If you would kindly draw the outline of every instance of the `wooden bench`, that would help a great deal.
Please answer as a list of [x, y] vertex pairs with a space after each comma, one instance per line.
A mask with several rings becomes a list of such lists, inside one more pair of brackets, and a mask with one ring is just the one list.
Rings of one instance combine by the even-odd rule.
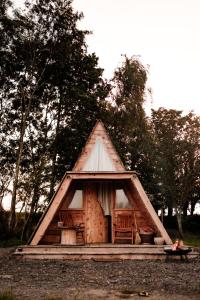
[[179, 256], [181, 261], [188, 261], [188, 256], [187, 256], [192, 250], [192, 248], [188, 247], [186, 248], [180, 248], [176, 250], [172, 250], [171, 248], [165, 248], [164, 250], [166, 254], [166, 261], [169, 261], [170, 257], [175, 256]]

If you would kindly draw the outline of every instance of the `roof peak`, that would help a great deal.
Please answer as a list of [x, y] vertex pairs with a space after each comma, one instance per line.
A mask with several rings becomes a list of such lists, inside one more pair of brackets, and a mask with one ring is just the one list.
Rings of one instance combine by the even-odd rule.
[[102, 120], [98, 119], [95, 124], [83, 149], [81, 154], [75, 164], [73, 171], [124, 171], [125, 168], [114, 146], [106, 129]]

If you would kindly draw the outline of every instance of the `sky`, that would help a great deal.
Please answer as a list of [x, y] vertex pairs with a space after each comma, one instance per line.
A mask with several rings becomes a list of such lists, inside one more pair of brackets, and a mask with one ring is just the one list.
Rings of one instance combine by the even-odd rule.
[[129, 57], [139, 54], [141, 62], [145, 65], [149, 65], [149, 76], [148, 85], [153, 91], [152, 98], [147, 99], [146, 107], [156, 109], [161, 106], [166, 108], [170, 108], [183, 110], [187, 113], [193, 109], [196, 114], [200, 115], [200, 78], [199, 74], [200, 70], [200, 0], [74, 0], [73, 5], [75, 9], [84, 13], [84, 18], [79, 25], [82, 28], [90, 30], [94, 33], [87, 37], [88, 51], [95, 52], [99, 59], [99, 63], [100, 67], [104, 68], [104, 75], [107, 79], [111, 78], [115, 69], [120, 66], [123, 59], [121, 54], [125, 54]]
[[[115, 69], [120, 66], [123, 60], [121, 55], [125, 54], [129, 57], [139, 54], [141, 62], [146, 66], [149, 65], [149, 78], [147, 83], [148, 87], [152, 89], [152, 96], [147, 98], [146, 104], [146, 111], [149, 113], [151, 108], [157, 109], [161, 107], [183, 110], [186, 113], [192, 110], [197, 114], [200, 115], [200, 46], [200, 0], [73, 0], [72, 5], [76, 11], [83, 12], [84, 17], [79, 24], [79, 28], [93, 31], [86, 39], [88, 47], [88, 52], [95, 52], [99, 59], [99, 66], [104, 69], [104, 78], [111, 79]], [[24, 0], [14, 0], [18, 7], [22, 4]]]

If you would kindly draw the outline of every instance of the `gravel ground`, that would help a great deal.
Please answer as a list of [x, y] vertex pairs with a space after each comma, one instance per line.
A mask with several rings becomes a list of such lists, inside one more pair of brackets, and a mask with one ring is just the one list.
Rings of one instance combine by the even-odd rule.
[[63, 261], [33, 260], [25, 261], [17, 259], [11, 255], [5, 254], [0, 256], [0, 291], [11, 290], [18, 300], [48, 300], [74, 299], [78, 300], [89, 299], [93, 300], [100, 299], [116, 300], [119, 299], [141, 299], [146, 297], [153, 300], [161, 300], [165, 299], [176, 300], [180, 300], [191, 299], [200, 300], [200, 256], [191, 260], [187, 263], [173, 260], [167, 262], [148, 260], [140, 261], [132, 260], [113, 262], [75, 261]]

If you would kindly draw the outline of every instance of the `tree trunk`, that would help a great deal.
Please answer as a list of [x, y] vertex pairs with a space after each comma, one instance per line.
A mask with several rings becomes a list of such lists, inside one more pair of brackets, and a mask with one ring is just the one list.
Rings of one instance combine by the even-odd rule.
[[191, 200], [191, 215], [194, 215], [195, 208], [197, 201], [195, 200]]
[[32, 218], [34, 213], [35, 205], [33, 204], [31, 204], [31, 208], [25, 223], [22, 231], [21, 237], [21, 241], [27, 240], [25, 241], [27, 241], [29, 237], [29, 232], [30, 226], [32, 223]]
[[[24, 224], [21, 236], [21, 240], [28, 240], [30, 233], [30, 229], [32, 224], [33, 218], [33, 216], [36, 210], [36, 208], [40, 198], [40, 194], [39, 193], [42, 180], [42, 172], [45, 164], [46, 150], [44, 150], [44, 152], [40, 157], [40, 162], [38, 162], [37, 168], [34, 173], [35, 174], [34, 181], [34, 186], [32, 199], [30, 207], [30, 211], [26, 220]], [[43, 149], [45, 149], [45, 145], [47, 144], [47, 139], [48, 127], [46, 127], [43, 144]], [[47, 113], [46, 111], [45, 121], [47, 122]], [[34, 148], [32, 145], [32, 152]]]
[[186, 217], [187, 217], [187, 214], [189, 203], [190, 202], [186, 201], [183, 207], [183, 216]]
[[4, 211], [2, 204], [2, 199], [0, 199], [0, 211]]
[[56, 164], [57, 149], [58, 143], [58, 136], [60, 128], [61, 114], [61, 100], [60, 98], [58, 105], [58, 112], [56, 128], [55, 139], [54, 143], [54, 147], [52, 157], [52, 170], [51, 175], [50, 186], [49, 197], [48, 195], [49, 201], [50, 201], [53, 196], [54, 192], [55, 182]]
[[11, 206], [9, 222], [9, 230], [11, 233], [14, 232], [16, 221], [16, 214], [15, 210], [16, 202], [17, 189], [18, 185], [20, 168], [21, 158], [22, 158], [24, 141], [24, 137], [26, 126], [26, 122], [29, 115], [31, 104], [31, 97], [30, 97], [27, 108], [24, 114], [22, 113], [21, 127], [20, 134], [19, 146], [17, 159], [15, 168], [15, 172], [13, 182], [13, 186], [11, 202]]
[[30, 228], [32, 224], [32, 218], [35, 211], [35, 208], [38, 203], [39, 199], [39, 190], [40, 184], [38, 179], [35, 185], [32, 199], [31, 204], [30, 211], [27, 218], [23, 228], [21, 236], [21, 240], [28, 240], [30, 231]]
[[182, 214], [180, 210], [180, 208], [179, 210], [176, 206], [176, 217], [178, 228], [179, 233], [181, 238], [185, 237], [184, 236], [182, 224]]
[[170, 217], [170, 219], [173, 215], [173, 208], [169, 203], [168, 206], [168, 217]]
[[160, 219], [161, 217], [161, 222], [164, 223], [164, 207], [161, 207], [161, 214]]

